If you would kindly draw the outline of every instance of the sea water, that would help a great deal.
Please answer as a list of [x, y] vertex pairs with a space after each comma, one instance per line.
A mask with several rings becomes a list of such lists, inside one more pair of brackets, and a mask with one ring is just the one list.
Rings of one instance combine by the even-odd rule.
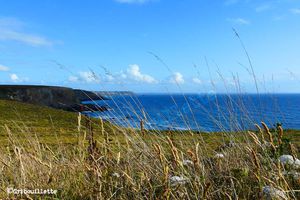
[[146, 129], [169, 130], [191, 130], [211, 132], [214, 131], [236, 131], [240, 130], [253, 129], [255, 123], [265, 122], [270, 126], [274, 126], [278, 123], [282, 124], [285, 129], [300, 129], [300, 94], [183, 94], [137, 94], [135, 95], [118, 95], [109, 97], [108, 100], [104, 100], [92, 102], [87, 102], [109, 107], [109, 110], [104, 112], [90, 112], [86, 114], [92, 117], [101, 118], [121, 126], [128, 127], [139, 128], [142, 119]]

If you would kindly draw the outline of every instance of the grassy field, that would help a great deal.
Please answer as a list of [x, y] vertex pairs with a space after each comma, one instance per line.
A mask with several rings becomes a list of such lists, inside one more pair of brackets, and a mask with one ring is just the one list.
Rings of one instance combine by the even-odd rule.
[[[295, 163], [281, 163], [277, 160], [281, 155], [286, 154], [292, 155], [295, 160], [299, 154], [300, 138], [300, 131], [292, 130], [282, 131], [281, 127], [273, 130], [262, 124], [260, 128], [251, 132], [243, 131], [235, 133], [222, 132], [218, 133], [205, 133], [170, 131], [144, 131], [121, 128], [100, 120], [89, 119], [84, 116], [78, 117], [78, 114], [10, 101], [0, 101], [0, 125], [0, 181], [1, 185], [0, 198], [9, 198], [104, 199], [258, 199], [271, 197], [299, 199], [300, 179], [300, 172]], [[7, 194], [7, 187], [32, 189], [37, 188], [48, 189], [52, 188], [58, 191], [56, 195]], [[282, 192], [281, 197], [275, 194]], [[272, 192], [266, 192], [266, 188]]]

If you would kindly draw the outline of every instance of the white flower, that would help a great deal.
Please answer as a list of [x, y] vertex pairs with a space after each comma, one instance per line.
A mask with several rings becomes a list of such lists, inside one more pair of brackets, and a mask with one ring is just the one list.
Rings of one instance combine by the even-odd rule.
[[289, 172], [283, 172], [283, 175], [289, 176], [293, 176], [291, 177], [295, 180], [299, 180], [300, 178], [300, 173], [295, 171], [291, 171]]
[[294, 163], [294, 159], [293, 156], [289, 155], [283, 155], [279, 157], [279, 161], [283, 164], [289, 164], [290, 165]]
[[236, 146], [236, 143], [233, 141], [231, 139], [227, 146], [229, 147], [233, 147]]
[[173, 176], [169, 178], [169, 180], [171, 184], [171, 186], [174, 186], [184, 184], [188, 182], [188, 178], [177, 176]]
[[114, 177], [119, 178], [120, 176], [120, 174], [116, 172], [111, 175]]
[[224, 154], [220, 153], [216, 153], [215, 156], [215, 158], [224, 158], [226, 156]]
[[183, 160], [183, 163], [182, 161], [183, 165], [188, 166], [189, 165], [193, 165], [193, 162], [190, 160]]
[[286, 200], [288, 199], [284, 191], [280, 190], [270, 186], [264, 186], [263, 189], [263, 194], [266, 198], [268, 200], [277, 199]]
[[286, 165], [290, 165], [295, 169], [300, 169], [300, 160], [298, 159], [294, 159], [293, 156], [289, 155], [283, 155], [279, 157], [279, 161], [283, 164]]
[[293, 168], [298, 169], [300, 169], [300, 160], [298, 159], [296, 159], [293, 164]]

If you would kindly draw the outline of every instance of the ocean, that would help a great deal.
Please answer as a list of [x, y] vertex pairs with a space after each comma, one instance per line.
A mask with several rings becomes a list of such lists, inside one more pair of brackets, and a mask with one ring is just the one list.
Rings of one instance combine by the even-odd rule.
[[111, 96], [108, 100], [104, 100], [92, 102], [83, 102], [86, 103], [91, 103], [109, 107], [109, 111], [99, 112], [86, 112], [85, 114], [89, 116], [109, 121], [120, 126], [126, 127], [139, 128], [142, 119], [146, 129], [165, 130], [191, 130], [204, 132], [225, 131], [236, 131], [254, 129], [254, 124], [263, 121], [271, 127], [275, 127], [278, 122], [286, 129], [300, 129], [300, 94], [184, 94], [135, 94], [137, 95]]

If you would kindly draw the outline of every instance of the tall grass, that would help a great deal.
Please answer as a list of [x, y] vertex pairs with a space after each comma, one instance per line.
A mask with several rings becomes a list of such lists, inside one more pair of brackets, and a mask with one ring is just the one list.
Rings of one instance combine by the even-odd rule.
[[[38, 137], [23, 133], [21, 138], [17, 130], [13, 131], [9, 126], [5, 126], [8, 142], [6, 148], [1, 148], [0, 156], [1, 182], [1, 198], [39, 198], [80, 199], [255, 199], [276, 197], [281, 198], [299, 198], [299, 172], [300, 166], [293, 163], [280, 162], [279, 157], [284, 154], [294, 155], [295, 162], [298, 155], [292, 143], [285, 140], [285, 133], [281, 126], [271, 130], [264, 122], [256, 131], [246, 131], [236, 137], [227, 138], [231, 143], [221, 142], [218, 148], [212, 149], [209, 143], [196, 136], [183, 137], [181, 133], [174, 131], [152, 134], [147, 131], [144, 137], [139, 130], [120, 128], [114, 131], [105, 127], [101, 121], [98, 123], [83, 116], [78, 118], [78, 141], [71, 146], [62, 145], [50, 146], [40, 142]], [[6, 191], [7, 187], [32, 189], [37, 188], [51, 188], [59, 190], [56, 195], [41, 196], [27, 195], [8, 195]], [[120, 140], [113, 141], [109, 139], [115, 133]], [[96, 139], [99, 134], [105, 135], [100, 139]], [[224, 138], [229, 137], [228, 134], [223, 134]], [[98, 127], [97, 131], [93, 128]]]
[[[75, 130], [72, 136], [77, 141], [68, 146], [60, 140], [60, 136], [56, 137], [56, 145], [50, 145], [42, 141], [39, 134], [30, 132], [30, 126], [13, 123], [3, 125], [7, 144], [0, 149], [0, 198], [56, 199], [264, 199], [300, 199], [300, 165], [298, 145], [287, 139], [287, 134], [279, 123], [276, 127], [269, 128], [266, 123], [255, 124], [241, 98], [234, 100], [231, 95], [227, 94], [228, 100], [225, 105], [219, 105], [218, 96], [214, 94], [218, 116], [211, 114], [211, 110], [199, 103], [199, 108], [207, 113], [213, 123], [219, 128], [220, 132], [207, 134], [202, 129], [201, 123], [192, 115], [191, 119], [187, 119], [181, 111], [175, 99], [172, 97], [177, 112], [186, 125], [187, 130], [160, 130], [154, 123], [153, 130], [146, 130], [143, 123], [152, 122], [151, 117], [143, 107], [139, 99], [133, 97], [123, 98], [123, 102], [131, 109], [132, 113], [123, 110], [116, 102], [117, 111], [125, 118], [125, 128], [100, 120], [93, 120], [80, 113], [77, 118], [77, 123], [72, 124]], [[58, 194], [52, 195], [8, 194], [6, 189], [10, 187], [20, 189], [24, 188], [29, 189], [58, 189]], [[248, 52], [240, 40], [247, 56], [258, 94], [258, 84]], [[245, 118], [241, 121], [246, 124], [252, 123], [256, 130], [247, 130], [237, 121], [241, 115]], [[133, 127], [130, 121], [125, 116], [133, 113], [141, 122]], [[190, 105], [190, 101], [184, 96], [189, 111], [193, 114], [193, 110]], [[171, 69], [157, 56], [153, 54], [166, 68]], [[118, 115], [114, 117], [116, 121], [124, 124]], [[197, 130], [192, 130], [191, 122], [196, 124]], [[242, 115], [235, 112], [236, 107], [240, 108]], [[168, 119], [165, 113], [161, 113], [162, 119]], [[221, 79], [227, 84], [225, 78], [219, 73]], [[237, 91], [241, 88], [237, 79]], [[170, 122], [171, 129], [173, 124]]]

